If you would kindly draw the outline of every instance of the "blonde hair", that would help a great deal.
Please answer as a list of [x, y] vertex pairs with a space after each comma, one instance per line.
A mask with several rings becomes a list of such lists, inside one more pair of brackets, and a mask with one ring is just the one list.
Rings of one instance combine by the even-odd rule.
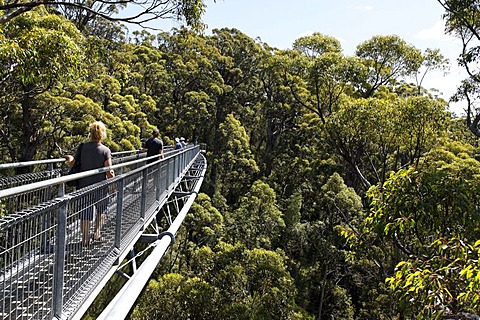
[[106, 138], [107, 136], [106, 127], [104, 123], [100, 121], [97, 121], [90, 124], [90, 139], [93, 141], [100, 141]]

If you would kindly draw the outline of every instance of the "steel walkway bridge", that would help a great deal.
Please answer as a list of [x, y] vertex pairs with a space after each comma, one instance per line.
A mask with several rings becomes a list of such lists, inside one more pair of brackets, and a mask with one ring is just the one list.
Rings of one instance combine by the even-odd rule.
[[[137, 151], [112, 154], [113, 166], [84, 172], [71, 176], [62, 175], [66, 170], [63, 158], [15, 164], [0, 164], [0, 212], [0, 319], [80, 319], [113, 275], [120, 274], [126, 278], [125, 284], [100, 315], [99, 319], [124, 319], [127, 315], [159, 262], [175, 239], [176, 234], [199, 190], [206, 170], [206, 159], [199, 145], [167, 152], [162, 160], [157, 157], [147, 158]], [[102, 232], [102, 239], [86, 247], [82, 246], [80, 229], [81, 217], [86, 211], [105, 212], [106, 219]], [[78, 190], [66, 186], [67, 181], [95, 174], [101, 174], [110, 169], [115, 169], [115, 178]], [[35, 164], [34, 172], [18, 175], [6, 175], [16, 168]], [[142, 247], [143, 259], [137, 259], [139, 252], [134, 252], [137, 247]], [[155, 161], [147, 164], [147, 160]]]

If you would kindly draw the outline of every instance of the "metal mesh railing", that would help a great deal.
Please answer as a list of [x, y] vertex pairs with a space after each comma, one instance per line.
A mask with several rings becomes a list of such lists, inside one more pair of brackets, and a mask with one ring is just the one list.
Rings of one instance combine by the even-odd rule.
[[[68, 177], [61, 177], [45, 181], [45, 185], [26, 192], [37, 195], [44, 190], [56, 190], [59, 195], [45, 201], [37, 200], [41, 203], [16, 211], [5, 199], [25, 203], [20, 200], [25, 193], [13, 189], [0, 192], [2, 207], [8, 214], [0, 217], [0, 294], [3, 298], [0, 303], [0, 319], [36, 319], [69, 318], [75, 313], [96, 286], [105, 276], [107, 272], [142, 230], [143, 226], [151, 221], [181, 180], [199, 153], [199, 147], [193, 147], [170, 155], [145, 167], [145, 158], [112, 166], [118, 172], [121, 167], [125, 173], [114, 178], [62, 196], [63, 185]], [[85, 246], [82, 243], [82, 230], [92, 234], [100, 217], [104, 217], [101, 240]]]
[[[63, 192], [60, 185], [50, 185], [47, 181], [67, 174], [68, 168], [64, 165], [62, 169], [53, 167], [64, 162], [64, 158], [59, 159], [35, 161], [13, 164], [0, 164], [0, 171], [18, 167], [30, 167], [34, 170], [43, 170], [40, 171], [16, 175], [0, 177], [0, 190], [23, 186], [37, 182], [45, 181], [45, 187], [25, 192], [20, 195], [16, 195], [4, 198], [0, 201], [0, 217], [21, 211], [39, 204], [53, 199]], [[113, 164], [127, 163], [138, 159], [145, 158], [145, 153], [139, 153], [135, 151], [125, 151], [112, 154]], [[141, 166], [145, 165], [145, 161], [119, 167], [119, 174], [133, 170]], [[74, 190], [70, 187], [66, 187], [67, 193]], [[45, 164], [49, 165], [47, 169], [41, 169]]]
[[[0, 190], [16, 187], [50, 179], [65, 175], [68, 171], [64, 158], [59, 158], [57, 159], [43, 160], [14, 163], [0, 164]], [[125, 151], [112, 153], [112, 163], [115, 164], [129, 162], [140, 158], [145, 157], [146, 153], [141, 153], [137, 150], [132, 150], [130, 151]], [[30, 172], [19, 174], [15, 174], [15, 168], [27, 168]]]

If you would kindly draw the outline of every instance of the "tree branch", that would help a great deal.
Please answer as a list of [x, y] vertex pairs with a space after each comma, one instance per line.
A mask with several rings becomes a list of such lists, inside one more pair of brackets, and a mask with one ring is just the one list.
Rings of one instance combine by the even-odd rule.
[[[189, 25], [189, 21], [198, 22], [201, 18], [195, 13], [187, 13], [184, 6], [202, 6], [204, 1], [200, 0], [195, 3], [173, 0], [95, 0], [91, 3], [86, 2], [72, 1], [40, 0], [39, 1], [23, 2], [11, 2], [0, 5], [0, 11], [6, 13], [0, 17], [0, 24], [3, 24], [22, 14], [42, 5], [56, 7], [71, 8], [78, 9], [113, 22], [122, 22], [140, 25], [142, 27], [147, 23], [156, 19], [168, 19], [184, 17]], [[141, 9], [137, 12], [129, 16], [113, 16], [116, 10], [112, 10], [112, 6], [119, 7], [125, 7], [128, 5]], [[156, 28], [148, 27], [150, 30]], [[108, 9], [104, 10], [105, 6]]]

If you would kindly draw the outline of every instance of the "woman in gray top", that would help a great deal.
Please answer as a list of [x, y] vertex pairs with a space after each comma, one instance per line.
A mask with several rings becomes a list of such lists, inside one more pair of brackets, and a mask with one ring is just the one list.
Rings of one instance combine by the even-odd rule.
[[[111, 166], [112, 165], [111, 152], [109, 148], [104, 145], [100, 142], [106, 138], [106, 127], [102, 122], [98, 121], [90, 124], [90, 141], [82, 144], [77, 150], [75, 157], [68, 155], [66, 157], [69, 167], [73, 166], [76, 157], [80, 159], [80, 172]], [[91, 200], [94, 204], [96, 211], [95, 227], [92, 239], [98, 241], [101, 237], [101, 232], [105, 219], [108, 202], [108, 188], [106, 187], [93, 193]], [[90, 237], [89, 233], [91, 222], [94, 216], [93, 205], [88, 205], [80, 214], [81, 221], [82, 245], [87, 247], [90, 243]], [[109, 178], [113, 178], [115, 175], [112, 169], [107, 171], [80, 179], [78, 183], [78, 189], [100, 182]]]

